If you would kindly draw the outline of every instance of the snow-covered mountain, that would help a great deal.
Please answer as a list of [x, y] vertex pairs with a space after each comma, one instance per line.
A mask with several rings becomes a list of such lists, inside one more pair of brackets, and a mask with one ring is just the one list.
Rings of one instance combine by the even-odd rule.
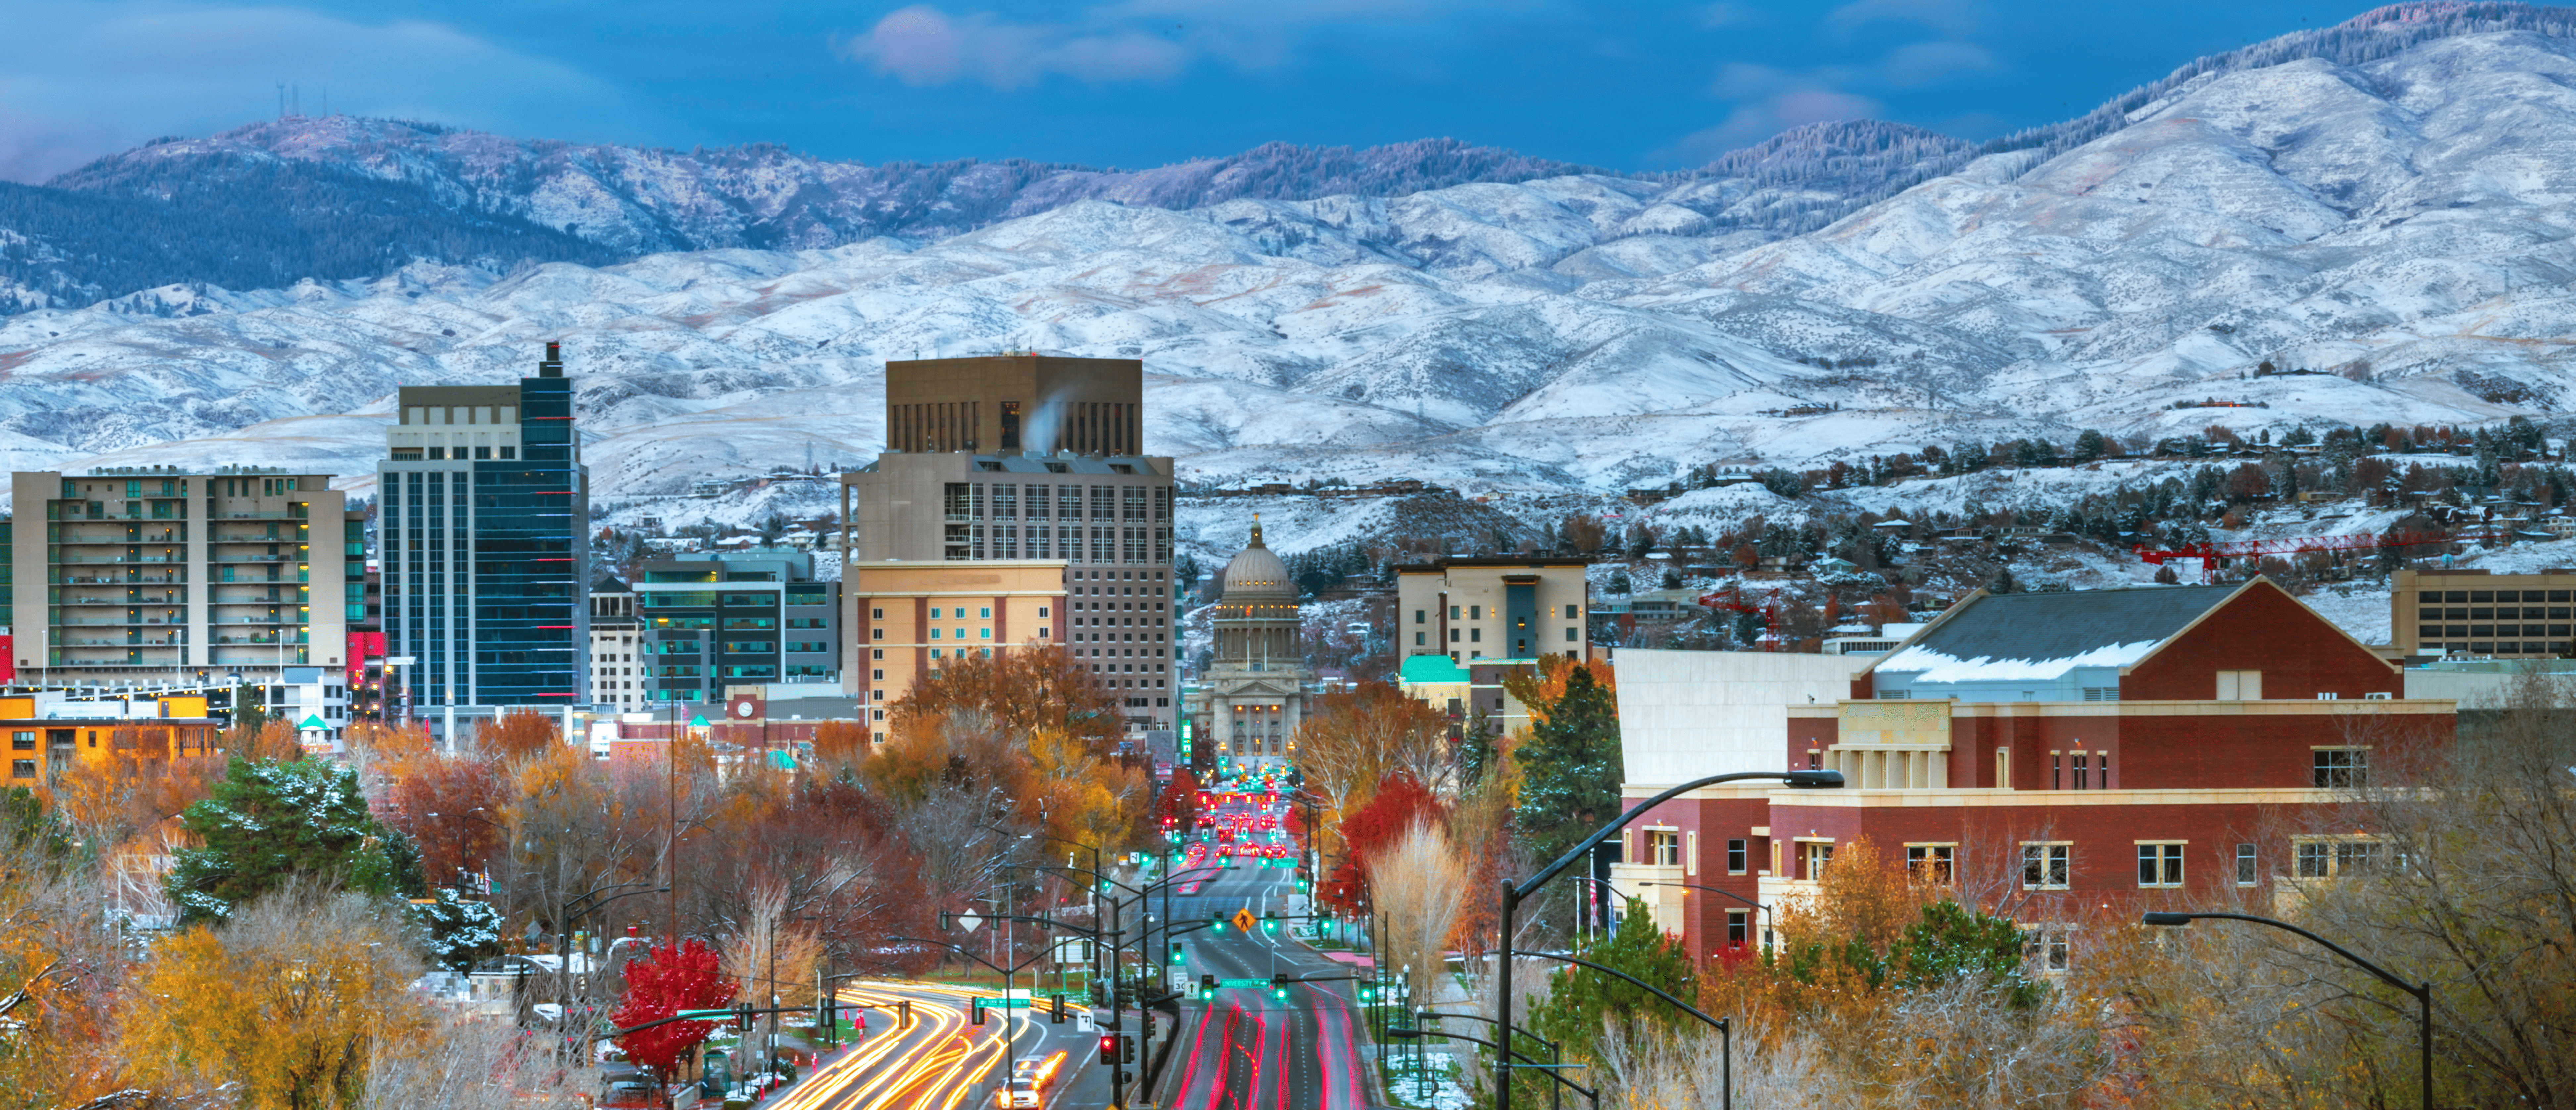
[[[1599, 494], [1721, 459], [1794, 463], [2004, 436], [2184, 432], [2216, 424], [2469, 422], [2558, 413], [2576, 301], [2576, 22], [2563, 10], [2489, 4], [2406, 5], [2191, 65], [2080, 119], [1977, 148], [1878, 124], [1797, 132], [1684, 178], [1567, 174], [1413, 189], [1358, 160], [1240, 185], [1244, 167], [1132, 174], [968, 166], [929, 186], [875, 184], [838, 194], [782, 170], [679, 174], [682, 155], [628, 151], [620, 171], [569, 168], [601, 151], [431, 132], [370, 148], [324, 119], [202, 140], [245, 162], [304, 155], [458, 193], [457, 205], [605, 249], [758, 240], [775, 244], [500, 267], [418, 262], [385, 276], [252, 291], [176, 285], [0, 321], [0, 444], [19, 464], [264, 459], [284, 452], [351, 475], [369, 471], [396, 385], [507, 380], [525, 372], [541, 339], [566, 339], [602, 498], [669, 496], [699, 478], [866, 457], [878, 449], [883, 359], [1020, 347], [1147, 360], [1153, 449], [1179, 455], [1194, 480], [1422, 477], [1481, 491]], [[1383, 187], [1297, 197], [1313, 183], [1365, 179]], [[177, 141], [122, 155], [125, 167], [179, 155]], [[2172, 408], [2205, 397], [2269, 407]], [[2250, 376], [2260, 363], [2321, 373]]]

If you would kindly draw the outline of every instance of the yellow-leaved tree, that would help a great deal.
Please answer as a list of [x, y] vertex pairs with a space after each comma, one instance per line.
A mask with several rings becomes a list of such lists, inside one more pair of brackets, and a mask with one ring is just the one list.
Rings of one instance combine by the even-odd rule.
[[196, 926], [157, 944], [137, 986], [150, 1003], [128, 1009], [123, 1046], [131, 1062], [130, 1082], [168, 1096], [212, 1091], [236, 1083], [240, 1107], [300, 1110], [351, 1105], [364, 1095], [370, 1059], [385, 1050], [425, 1049], [433, 1015], [407, 988], [420, 971], [390, 909], [360, 896], [293, 887], [242, 907], [222, 926]]

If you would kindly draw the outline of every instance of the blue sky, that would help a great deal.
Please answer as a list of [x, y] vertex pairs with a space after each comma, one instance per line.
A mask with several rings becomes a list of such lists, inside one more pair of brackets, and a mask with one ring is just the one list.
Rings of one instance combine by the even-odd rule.
[[297, 86], [304, 109], [420, 118], [513, 135], [682, 147], [770, 141], [822, 156], [872, 161], [1010, 157], [1133, 167], [1238, 151], [1266, 141], [1361, 145], [1443, 136], [1612, 169], [1685, 168], [1798, 123], [1869, 115], [1977, 139], [2072, 115], [2197, 56], [2351, 17], [2366, 6], [2283, 0], [2180, 0], [2144, 5], [1985, 0], [1598, 2], [1591, 0], [1116, 0], [1101, 4], [973, 0], [840, 3], [514, 0], [316, 1], [252, 5], [156, 0], [11, 0], [10, 32], [0, 44], [0, 178], [30, 181], [161, 134], [204, 134], [276, 112], [279, 82]]

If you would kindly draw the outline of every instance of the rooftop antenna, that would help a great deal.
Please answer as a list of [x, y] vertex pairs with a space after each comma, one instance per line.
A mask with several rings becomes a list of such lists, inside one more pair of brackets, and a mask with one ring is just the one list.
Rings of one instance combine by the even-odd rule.
[[286, 114], [286, 90], [287, 86], [283, 83], [277, 83], [277, 88], [279, 105], [278, 110], [278, 119], [283, 120]]

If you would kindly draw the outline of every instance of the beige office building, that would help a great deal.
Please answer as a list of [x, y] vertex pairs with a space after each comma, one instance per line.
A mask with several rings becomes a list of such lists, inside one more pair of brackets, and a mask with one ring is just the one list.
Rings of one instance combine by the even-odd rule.
[[221, 684], [234, 675], [255, 686], [282, 683], [287, 668], [344, 668], [350, 614], [365, 614], [363, 562], [350, 562], [345, 553], [364, 536], [350, 533], [342, 493], [329, 489], [330, 476], [251, 467], [195, 472], [164, 466], [13, 474], [10, 584], [13, 649], [19, 685], [111, 687]]
[[2576, 608], [2576, 569], [2551, 569], [2529, 574], [2491, 574], [2483, 570], [2398, 570], [2392, 594], [2391, 643], [2404, 656], [2456, 654], [2504, 657], [2554, 657], [2566, 654], [2576, 637], [2571, 635], [2571, 608]]
[[1460, 665], [1476, 659], [1528, 660], [1555, 653], [1580, 660], [1588, 655], [1588, 585], [1584, 560], [1543, 558], [1450, 558], [1427, 564], [1397, 567], [1398, 599], [1396, 641], [1403, 656], [1444, 655]]
[[[1061, 565], [1062, 644], [1120, 695], [1131, 729], [1173, 729], [1178, 691], [1174, 665], [1172, 554], [1173, 460], [1137, 454], [1142, 428], [1142, 369], [1137, 360], [1006, 356], [889, 362], [887, 375], [889, 450], [864, 469], [843, 475], [842, 550], [851, 567], [901, 563], [1049, 563]], [[875, 651], [868, 611], [852, 595], [847, 647]], [[872, 659], [845, 667], [845, 690], [874, 692], [880, 684], [860, 675], [880, 669]]]
[[960, 659], [1000, 655], [1027, 647], [1053, 647], [1066, 643], [1066, 564], [1052, 560], [988, 560], [965, 565], [942, 562], [872, 562], [847, 564], [843, 578], [844, 626], [856, 630], [848, 644], [858, 650], [845, 658], [842, 689], [859, 696], [877, 741], [884, 741], [891, 704], [906, 697], [920, 678]]

